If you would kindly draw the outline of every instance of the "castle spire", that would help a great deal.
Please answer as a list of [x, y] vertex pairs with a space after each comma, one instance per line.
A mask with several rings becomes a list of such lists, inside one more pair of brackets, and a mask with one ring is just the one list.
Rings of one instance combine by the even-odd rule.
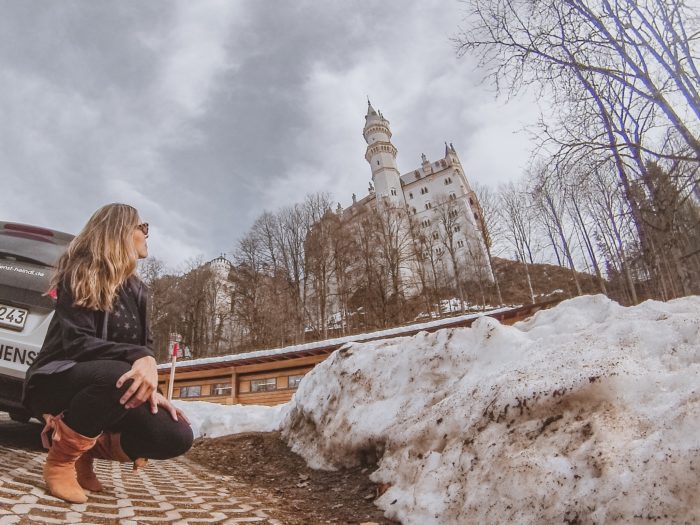
[[367, 146], [365, 157], [371, 168], [374, 193], [380, 198], [384, 199], [392, 207], [405, 206], [405, 199], [402, 189], [400, 175], [396, 163], [397, 148], [391, 142], [390, 122], [380, 112], [375, 110], [368, 98], [368, 108], [363, 133]]
[[372, 116], [372, 115], [376, 116], [378, 114], [372, 106], [369, 97], [367, 99], [368, 104], [368, 108], [366, 117]]

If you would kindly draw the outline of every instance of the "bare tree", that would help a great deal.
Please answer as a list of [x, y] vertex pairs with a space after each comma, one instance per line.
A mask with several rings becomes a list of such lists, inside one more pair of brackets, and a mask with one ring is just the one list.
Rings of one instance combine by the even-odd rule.
[[565, 258], [571, 271], [578, 295], [583, 293], [577, 276], [576, 267], [573, 257], [571, 243], [571, 233], [565, 219], [565, 204], [567, 200], [566, 187], [562, 185], [560, 180], [550, 174], [542, 167], [534, 174], [533, 201], [540, 212], [536, 215], [548, 232], [548, 236], [553, 240], [553, 247], [559, 246]]
[[389, 294], [390, 318], [399, 323], [403, 322], [405, 318], [404, 308], [405, 304], [405, 276], [407, 272], [412, 251], [412, 240], [407, 212], [404, 208], [393, 207], [384, 202], [379, 200], [373, 210], [380, 267], [386, 272], [390, 287]]
[[352, 270], [356, 252], [355, 238], [352, 234], [350, 226], [339, 214], [331, 222], [331, 233], [330, 238], [332, 254], [333, 274], [335, 286], [335, 295], [340, 316], [341, 334], [346, 334], [349, 328], [350, 318], [349, 306], [353, 283]]
[[492, 272], [499, 306], [504, 303], [499, 282], [498, 277], [493, 270], [493, 257], [492, 253], [494, 246], [503, 234], [503, 227], [501, 223], [500, 217], [497, 212], [498, 204], [497, 196], [490, 187], [476, 184], [474, 189], [478, 199], [479, 206], [478, 206], [481, 225], [481, 230], [484, 240], [488, 261], [488, 265]]
[[697, 133], [700, 116], [700, 76], [698, 72], [696, 48], [700, 35], [697, 30], [698, 21], [690, 6], [681, 0], [649, 0], [641, 3], [634, 0], [599, 1], [567, 0], [468, 0], [468, 25], [456, 41], [460, 54], [475, 52], [498, 87], [504, 84], [514, 93], [520, 86], [534, 84], [551, 89], [566, 84], [565, 76], [574, 81], [584, 78], [606, 79], [631, 91], [636, 98], [647, 100], [657, 106], [667, 125], [676, 129], [684, 141], [692, 150], [696, 160], [700, 158], [700, 144]]
[[438, 194], [435, 200], [436, 204], [432, 211], [435, 218], [435, 228], [432, 232], [433, 238], [438, 239], [449, 257], [451, 265], [451, 272], [460, 302], [460, 312], [465, 313], [465, 303], [467, 299], [463, 284], [464, 274], [463, 270], [464, 260], [459, 255], [459, 248], [464, 248], [464, 242], [461, 238], [462, 246], [458, 246], [458, 237], [464, 237], [465, 226], [462, 219], [464, 212], [457, 203], [456, 199], [443, 194]]
[[499, 209], [504, 226], [508, 233], [508, 239], [514, 248], [516, 259], [523, 263], [526, 280], [532, 304], [536, 303], [529, 268], [529, 264], [534, 264], [533, 253], [533, 222], [528, 195], [523, 189], [519, 188], [511, 182], [499, 189], [499, 194], [501, 205]]
[[329, 194], [319, 193], [307, 196], [304, 205], [308, 222], [305, 243], [306, 276], [312, 284], [311, 289], [315, 313], [309, 316], [309, 321], [314, 323], [317, 331], [323, 338], [327, 337], [329, 303], [331, 292], [331, 281], [334, 269], [332, 236], [336, 228], [335, 222], [338, 218], [331, 210], [331, 199]]
[[[421, 296], [424, 302], [428, 318], [432, 318], [440, 315], [440, 310], [438, 306], [433, 313], [433, 306], [439, 302], [439, 298], [436, 294], [438, 289], [436, 265], [436, 256], [434, 252], [434, 244], [438, 241], [434, 241], [430, 232], [425, 232], [429, 225], [423, 225], [416, 215], [409, 215], [408, 222], [413, 243], [414, 272], [418, 278], [421, 289]], [[423, 221], [427, 220], [429, 223], [429, 219], [422, 219]]]
[[[657, 229], [642, 217], [642, 207], [653, 201], [654, 188], [646, 183], [658, 177], [648, 173], [648, 165], [655, 164], [674, 179], [678, 172], [696, 171], [700, 160], [700, 78], [697, 65], [700, 20], [684, 0], [650, 0], [643, 2], [632, 0], [488, 0], [484, 2], [468, 0], [471, 11], [470, 25], [457, 41], [461, 53], [475, 52], [497, 85], [516, 93], [522, 86], [536, 86], [554, 99], [554, 119], [543, 117], [540, 126], [543, 147], [555, 146], [554, 161], [558, 170], [565, 172], [582, 162], [595, 158], [598, 165], [613, 160], [639, 240], [642, 260], [661, 296], [667, 297], [688, 291], [688, 265], [695, 261], [679, 257], [681, 252], [660, 248], [675, 243], [672, 229]], [[592, 244], [584, 246], [594, 267]], [[683, 261], [680, 265], [667, 257], [673, 253]], [[667, 181], [681, 189], [678, 179]], [[578, 233], [585, 244], [586, 237], [580, 227]], [[660, 239], [660, 230], [672, 238]], [[682, 200], [671, 200], [675, 205], [684, 206]]]

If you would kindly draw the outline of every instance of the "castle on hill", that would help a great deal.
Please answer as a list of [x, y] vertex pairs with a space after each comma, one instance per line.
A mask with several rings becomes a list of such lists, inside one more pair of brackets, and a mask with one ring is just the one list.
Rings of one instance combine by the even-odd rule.
[[[367, 146], [365, 157], [371, 168], [372, 181], [367, 195], [360, 199], [353, 195], [353, 203], [344, 210], [338, 205], [338, 212], [345, 221], [356, 222], [368, 209], [379, 210], [385, 215], [390, 213], [403, 218], [404, 230], [412, 245], [406, 255], [407, 264], [403, 265], [401, 278], [407, 295], [415, 295], [426, 283], [450, 286], [458, 275], [460, 281], [477, 280], [493, 282], [493, 275], [487, 255], [481, 209], [476, 195], [467, 179], [454, 145], [445, 143], [445, 156], [431, 163], [423, 153], [421, 165], [402, 174], [397, 167], [397, 149], [391, 141], [392, 135], [389, 121], [369, 101], [363, 133]], [[437, 283], [439, 275], [443, 283]]]

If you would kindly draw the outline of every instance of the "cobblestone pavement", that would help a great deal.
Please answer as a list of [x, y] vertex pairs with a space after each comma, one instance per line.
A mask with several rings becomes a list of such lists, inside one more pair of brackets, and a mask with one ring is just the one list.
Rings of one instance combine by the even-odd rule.
[[69, 504], [48, 494], [41, 476], [41, 469], [46, 455], [39, 445], [39, 425], [25, 425], [11, 422], [3, 412], [0, 416], [0, 525], [35, 523], [59, 524], [68, 523], [136, 525], [155, 523], [187, 524], [202, 523], [227, 524], [252, 523], [282, 525], [282, 521], [272, 518], [277, 512], [250, 495], [245, 486], [234, 482], [228, 477], [210, 474], [196, 464], [183, 458], [175, 460], [154, 462], [134, 473], [130, 466], [100, 460], [96, 460], [96, 472], [105, 487], [104, 493], [90, 493], [87, 504]]

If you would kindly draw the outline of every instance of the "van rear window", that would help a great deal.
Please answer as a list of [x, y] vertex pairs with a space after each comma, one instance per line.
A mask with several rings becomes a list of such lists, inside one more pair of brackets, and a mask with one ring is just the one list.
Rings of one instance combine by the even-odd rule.
[[5, 260], [27, 262], [31, 262], [49, 267], [54, 265], [67, 246], [62, 243], [57, 243], [53, 240], [34, 235], [4, 231], [0, 231], [0, 260]]

